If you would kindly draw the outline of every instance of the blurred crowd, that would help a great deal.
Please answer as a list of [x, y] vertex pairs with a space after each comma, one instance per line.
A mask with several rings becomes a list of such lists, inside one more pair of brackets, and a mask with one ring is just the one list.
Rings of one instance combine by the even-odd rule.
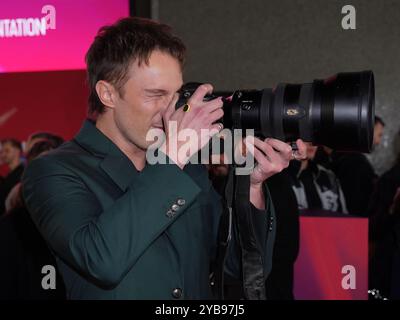
[[60, 146], [64, 141], [61, 137], [47, 132], [41, 132], [30, 135], [24, 145], [16, 139], [10, 138], [1, 140], [1, 162], [8, 167], [8, 172], [0, 181], [0, 285], [0, 299], [61, 299], [65, 297], [63, 281], [57, 272], [58, 284], [56, 290], [43, 290], [42, 282], [43, 278], [42, 268], [47, 265], [56, 266], [56, 262], [54, 257], [33, 223], [24, 203], [22, 192], [21, 179], [25, 166], [34, 159]]

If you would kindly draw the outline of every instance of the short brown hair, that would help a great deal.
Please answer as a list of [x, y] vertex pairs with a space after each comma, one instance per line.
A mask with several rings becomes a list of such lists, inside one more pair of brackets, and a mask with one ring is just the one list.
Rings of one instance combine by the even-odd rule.
[[133, 62], [138, 61], [139, 65], [143, 62], [147, 64], [151, 53], [155, 50], [166, 52], [178, 60], [182, 67], [184, 63], [186, 49], [182, 41], [177, 37], [171, 33], [171, 28], [167, 25], [163, 24], [147, 19], [134, 17], [121, 19], [111, 26], [105, 26], [100, 29], [86, 55], [87, 72], [89, 89], [89, 114], [91, 115], [104, 113], [105, 109], [97, 94], [95, 87], [98, 81], [104, 80], [113, 84], [122, 96], [121, 89], [127, 80], [127, 74], [130, 66]]
[[12, 138], [7, 138], [0, 141], [2, 146], [8, 143], [9, 144], [13, 147], [17, 149], [22, 152], [22, 145], [20, 141], [16, 139]]

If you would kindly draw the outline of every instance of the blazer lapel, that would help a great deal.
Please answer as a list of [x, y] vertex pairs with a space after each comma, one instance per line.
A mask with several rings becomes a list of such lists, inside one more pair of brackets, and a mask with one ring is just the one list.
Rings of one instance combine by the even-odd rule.
[[98, 129], [92, 121], [86, 119], [81, 129], [74, 139], [80, 146], [99, 158], [103, 158], [100, 164], [101, 169], [105, 172], [122, 191], [125, 191], [132, 182], [134, 178], [138, 173], [138, 172], [133, 164], [128, 158], [113, 142]]

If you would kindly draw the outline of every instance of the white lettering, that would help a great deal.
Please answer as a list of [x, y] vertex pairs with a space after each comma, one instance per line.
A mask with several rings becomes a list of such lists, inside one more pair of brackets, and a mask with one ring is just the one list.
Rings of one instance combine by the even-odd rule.
[[10, 19], [0, 19], [0, 38], [21, 37], [26, 37], [45, 36], [48, 29], [56, 30], [56, 10], [54, 6], [50, 5], [46, 5], [42, 7], [42, 13], [47, 15], [41, 18], [35, 17], [22, 18]]
[[342, 19], [342, 28], [345, 30], [353, 29], [354, 31], [356, 28], [356, 10], [354, 6], [350, 5], [344, 5], [342, 9], [342, 14], [346, 14]]
[[185, 318], [188, 314], [190, 307], [173, 307], [165, 306], [164, 304], [160, 307], [156, 307], [155, 314], [158, 315], [182, 315], [183, 318]]
[[52, 30], [56, 29], [56, 9], [54, 6], [50, 5], [46, 5], [42, 7], [42, 9], [41, 13], [47, 15], [43, 18], [46, 20], [46, 28], [48, 29], [52, 29]]
[[53, 265], [44, 265], [41, 271], [43, 275], [44, 274], [49, 273], [45, 276], [44, 276], [41, 282], [42, 288], [45, 290], [52, 289], [56, 289], [56, 271]]
[[346, 290], [352, 289], [356, 289], [356, 271], [354, 266], [350, 265], [346, 265], [342, 267], [342, 274], [346, 274], [343, 278], [341, 284], [343, 289]]

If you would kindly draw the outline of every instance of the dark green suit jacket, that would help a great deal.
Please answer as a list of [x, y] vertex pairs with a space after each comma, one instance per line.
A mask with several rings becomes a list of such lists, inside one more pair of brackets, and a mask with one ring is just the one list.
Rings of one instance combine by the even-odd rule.
[[[56, 257], [59, 268], [64, 279], [68, 299], [206, 299], [211, 297], [209, 280], [210, 264], [216, 253], [216, 242], [219, 219], [221, 212], [220, 199], [209, 183], [206, 167], [199, 165], [187, 165], [183, 171], [174, 164], [163, 164], [147, 165], [141, 172], [137, 171], [132, 163], [115, 144], [99, 131], [92, 122], [86, 121], [75, 139], [55, 150], [31, 162], [23, 176], [23, 195], [34, 222]], [[274, 213], [269, 199], [267, 214], [257, 214], [258, 228], [257, 233], [260, 243], [265, 244], [265, 276], [270, 269], [274, 232], [269, 232], [269, 215]]]

